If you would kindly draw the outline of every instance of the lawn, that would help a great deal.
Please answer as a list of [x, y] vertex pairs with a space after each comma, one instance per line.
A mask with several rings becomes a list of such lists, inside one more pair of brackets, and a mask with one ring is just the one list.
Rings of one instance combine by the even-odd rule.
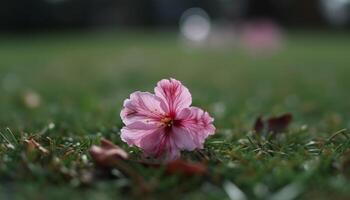
[[[239, 48], [213, 49], [188, 49], [181, 45], [176, 33], [158, 32], [111, 32], [10, 35], [0, 35], [0, 132], [5, 138], [0, 138], [0, 199], [112, 199], [136, 198], [233, 199], [237, 198], [260, 199], [350, 199], [350, 132], [346, 129], [350, 128], [349, 80], [350, 68], [350, 38], [347, 33], [335, 32], [287, 32], [284, 47], [281, 51], [264, 56], [252, 55]], [[148, 182], [151, 189], [144, 193], [135, 180], [114, 168], [108, 177], [98, 174], [88, 151], [92, 144], [99, 144], [101, 138], [106, 138], [123, 147], [135, 159], [140, 158], [140, 150], [129, 147], [120, 140], [119, 131], [123, 125], [119, 115], [123, 100], [136, 90], [151, 92], [159, 79], [171, 77], [181, 80], [192, 92], [193, 104], [206, 110], [215, 118], [216, 134], [206, 141], [204, 151], [183, 152], [183, 159], [201, 163], [202, 156], [207, 158], [208, 172], [202, 176], [166, 175], [161, 168], [153, 168], [136, 163], [130, 163], [130, 167]], [[293, 120], [288, 129], [272, 137], [262, 137], [252, 131], [255, 119], [261, 115], [266, 117], [277, 116], [284, 113], [292, 113]], [[24, 139], [33, 138], [49, 152], [28, 149]]]

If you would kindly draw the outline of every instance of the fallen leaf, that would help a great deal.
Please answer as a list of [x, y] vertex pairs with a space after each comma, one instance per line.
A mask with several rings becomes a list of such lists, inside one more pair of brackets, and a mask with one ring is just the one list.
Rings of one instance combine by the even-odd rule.
[[144, 179], [130, 164], [134, 163], [142, 165], [146, 167], [157, 168], [164, 168], [166, 175], [170, 175], [181, 174], [187, 177], [194, 176], [199, 176], [204, 175], [207, 171], [207, 166], [201, 163], [192, 163], [182, 160], [176, 160], [169, 162], [165, 164], [155, 163], [150, 163], [129, 159], [128, 153], [116, 145], [105, 139], [101, 139], [101, 146], [95, 146], [95, 145], [90, 148], [89, 152], [96, 165], [97, 166], [104, 170], [110, 168], [116, 168], [129, 177], [133, 180], [136, 185], [140, 188], [141, 194], [144, 194], [152, 190], [153, 186], [152, 184], [148, 184]]
[[293, 118], [291, 114], [289, 113], [288, 113], [281, 115], [281, 116], [269, 118], [268, 121], [268, 132], [277, 133], [284, 131], [289, 125], [291, 122]]
[[98, 146], [94, 145], [90, 148], [89, 152], [91, 156], [96, 164], [97, 165], [103, 167], [111, 167], [115, 165], [117, 164], [115, 163], [121, 160], [125, 160], [129, 157], [128, 153], [118, 146], [114, 144], [110, 141], [102, 138], [101, 142], [101, 146]]
[[164, 164], [154, 163], [139, 161], [139, 164], [141, 164], [146, 167], [155, 168], [162, 168], [162, 166], [165, 170], [165, 174], [167, 175], [171, 175], [182, 174], [188, 176], [200, 175], [204, 175], [207, 171], [207, 167], [208, 166], [203, 163], [193, 163], [180, 159], [178, 159]]
[[177, 174], [182, 174], [188, 176], [198, 176], [203, 175], [205, 174], [207, 170], [207, 166], [201, 163], [192, 163], [182, 160], [178, 159], [170, 162], [166, 164], [165, 169], [166, 174], [170, 175]]
[[116, 168], [126, 175], [131, 178], [136, 186], [135, 188], [136, 189], [137, 196], [141, 196], [147, 194], [153, 189], [153, 185], [146, 182], [142, 176], [135, 169], [129, 165], [132, 160], [128, 160], [129, 156], [127, 152], [118, 146], [114, 144], [110, 141], [102, 138], [101, 142], [101, 146], [97, 146], [93, 145], [90, 149], [89, 152], [96, 165], [101, 168], [97, 170], [104, 169], [101, 171], [110, 172], [111, 168]]
[[259, 133], [263, 131], [264, 127], [264, 123], [261, 116], [259, 116], [256, 120], [254, 126], [254, 128], [255, 132]]
[[263, 120], [261, 116], [258, 117], [255, 122], [253, 128], [253, 130], [257, 133], [261, 134], [265, 132], [266, 133], [270, 133], [274, 134], [282, 132], [286, 130], [289, 125], [292, 121], [293, 117], [292, 118], [292, 114], [288, 113], [275, 117], [271, 117], [266, 120]]

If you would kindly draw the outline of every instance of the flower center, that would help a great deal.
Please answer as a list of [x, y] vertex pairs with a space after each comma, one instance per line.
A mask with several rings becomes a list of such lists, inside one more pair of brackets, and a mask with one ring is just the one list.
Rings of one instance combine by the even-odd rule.
[[173, 120], [173, 119], [169, 117], [164, 117], [166, 118], [162, 118], [161, 121], [163, 123], [168, 127], [171, 127], [172, 126], [174, 121]]

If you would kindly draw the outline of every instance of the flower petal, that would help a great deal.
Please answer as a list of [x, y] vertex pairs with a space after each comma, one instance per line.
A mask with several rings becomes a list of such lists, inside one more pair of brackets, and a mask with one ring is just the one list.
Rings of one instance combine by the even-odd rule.
[[140, 145], [139, 147], [148, 155], [154, 156], [157, 157], [163, 153], [165, 146], [165, 145], [167, 141], [167, 137], [164, 131], [164, 129], [158, 129], [152, 133], [147, 135], [140, 140]]
[[120, 115], [122, 119], [124, 124], [127, 125], [133, 123], [137, 121], [141, 121], [145, 123], [151, 123], [157, 121], [159, 121], [160, 118], [165, 115], [164, 109], [167, 109], [165, 104], [162, 99], [150, 93], [146, 92], [135, 92], [130, 95], [130, 99], [126, 99], [124, 102], [124, 107], [121, 112]]
[[179, 81], [171, 78], [172, 79], [164, 79], [160, 81], [157, 83], [157, 87], [155, 89], [155, 95], [161, 98], [167, 105], [167, 109], [168, 107], [167, 113], [174, 116], [184, 108], [186, 108], [190, 106], [192, 102], [192, 98], [190, 93], [188, 89]]
[[196, 144], [195, 140], [189, 130], [186, 129], [188, 128], [182, 127], [175, 127], [175, 125], [172, 129], [172, 138], [174, 141], [177, 147], [182, 150], [186, 150], [191, 151], [197, 148], [198, 144]]
[[148, 135], [154, 133], [158, 131], [160, 126], [155, 123], [146, 123], [139, 121], [137, 121], [123, 127], [121, 130], [121, 138], [125, 143], [126, 141], [129, 146], [135, 146], [140, 147], [141, 143], [141, 140]]
[[161, 126], [157, 126], [157, 124], [146, 124], [142, 122], [135, 122], [131, 124], [122, 128], [121, 133], [121, 137], [123, 141], [127, 142], [129, 146], [136, 146], [142, 149], [146, 155], [147, 155], [159, 158], [160, 157], [164, 157], [164, 160], [168, 161], [173, 160], [179, 158], [180, 152], [178, 148], [175, 144], [169, 137], [169, 133], [167, 133], [165, 128]]
[[141, 139], [140, 144], [140, 148], [143, 149], [146, 154], [152, 156], [156, 158], [162, 158], [162, 160], [166, 162], [174, 160], [180, 157], [180, 150], [176, 145], [172, 139], [170, 137], [169, 133], [163, 128], [164, 129], [159, 129], [156, 132], [149, 134]]
[[176, 145], [174, 141], [175, 140], [172, 140], [168, 139], [166, 146], [166, 154], [165, 152], [166, 156], [165, 161], [167, 162], [178, 159], [179, 157], [180, 159], [180, 150]]
[[213, 135], [215, 132], [215, 128], [213, 124], [213, 118], [209, 116], [209, 114], [200, 109], [196, 107], [189, 107], [191, 108], [186, 108], [181, 111], [177, 119], [175, 119], [179, 121], [179, 124], [173, 128], [173, 138], [177, 146], [182, 150], [192, 150], [196, 148], [203, 148], [204, 141], [209, 135]]

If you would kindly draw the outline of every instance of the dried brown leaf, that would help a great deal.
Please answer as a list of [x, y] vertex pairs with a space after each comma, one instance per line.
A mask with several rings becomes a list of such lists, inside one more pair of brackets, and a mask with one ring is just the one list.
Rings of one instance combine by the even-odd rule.
[[288, 127], [291, 122], [293, 118], [291, 114], [289, 113], [287, 113], [277, 117], [272, 117], [268, 119], [268, 132], [277, 133], [283, 132]]
[[118, 162], [121, 160], [125, 160], [129, 157], [128, 153], [118, 146], [114, 144], [110, 141], [102, 138], [101, 142], [101, 146], [98, 146], [94, 145], [90, 148], [89, 152], [91, 156], [96, 164], [97, 165], [103, 167], [109, 167], [113, 166]]
[[172, 161], [166, 164], [165, 169], [166, 174], [171, 175], [178, 174], [182, 174], [188, 176], [198, 176], [203, 175], [205, 174], [207, 170], [207, 166], [205, 164], [201, 163], [192, 163], [182, 160], [179, 159], [179, 160]]
[[271, 117], [266, 120], [263, 120], [261, 116], [260, 116], [256, 119], [254, 124], [253, 129], [255, 132], [260, 134], [265, 132], [266, 133], [271, 133], [273, 134], [280, 133], [286, 130], [291, 122], [292, 122], [293, 118], [292, 114], [288, 113], [285, 113], [285, 114], [275, 117]]
[[256, 133], [261, 133], [263, 131], [264, 127], [264, 123], [261, 116], [259, 116], [256, 120], [254, 124], [254, 128], [253, 128]]

